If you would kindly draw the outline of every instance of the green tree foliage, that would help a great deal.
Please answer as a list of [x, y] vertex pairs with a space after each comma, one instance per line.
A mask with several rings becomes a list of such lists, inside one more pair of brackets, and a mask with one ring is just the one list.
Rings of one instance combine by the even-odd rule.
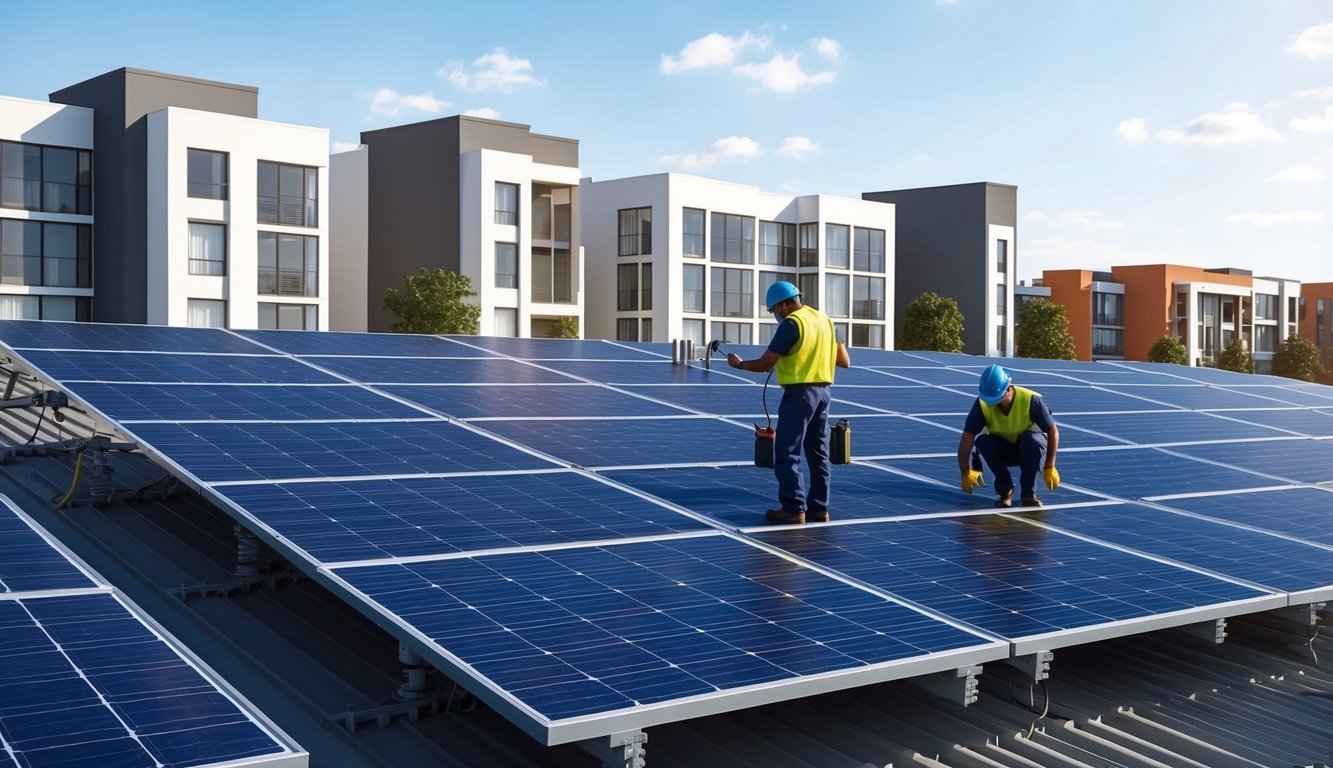
[[1189, 365], [1188, 353], [1184, 345], [1173, 336], [1164, 335], [1155, 342], [1149, 350], [1147, 358], [1149, 362], [1160, 363], [1167, 363], [1181, 365]]
[[1309, 382], [1319, 381], [1324, 372], [1321, 362], [1318, 348], [1308, 340], [1296, 335], [1292, 335], [1280, 344], [1274, 355], [1271, 371], [1276, 375]]
[[1253, 362], [1251, 356], [1244, 343], [1239, 337], [1233, 337], [1217, 360], [1216, 368], [1241, 373], [1253, 373]]
[[548, 338], [557, 338], [576, 339], [580, 338], [579, 331], [579, 321], [577, 317], [563, 316], [556, 319], [550, 326], [546, 334]]
[[466, 276], [440, 269], [428, 270], [422, 267], [417, 274], [404, 277], [404, 289], [388, 289], [382, 305], [399, 319], [389, 327], [391, 331], [397, 333], [449, 334], [476, 335], [479, 331], [480, 307], [466, 300], [478, 294], [471, 290], [470, 280]]
[[898, 332], [897, 348], [903, 350], [924, 350], [946, 352], [959, 352], [964, 348], [961, 336], [964, 318], [954, 299], [940, 296], [932, 292], [927, 292], [920, 295], [905, 307], [902, 324]]
[[1076, 359], [1074, 339], [1070, 333], [1065, 306], [1038, 298], [1024, 305], [1018, 313], [1015, 334], [1015, 352], [1017, 357], [1070, 360]]

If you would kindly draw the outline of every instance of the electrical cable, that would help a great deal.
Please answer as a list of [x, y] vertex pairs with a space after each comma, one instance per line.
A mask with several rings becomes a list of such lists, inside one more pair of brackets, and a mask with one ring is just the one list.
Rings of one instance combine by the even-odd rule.
[[35, 428], [33, 434], [29, 437], [25, 443], [25, 445], [31, 445], [35, 440], [40, 431], [40, 430], [46, 410], [45, 405], [39, 413], [39, 417]]
[[61, 509], [68, 503], [73, 496], [77, 487], [81, 475], [82, 463], [85, 451], [81, 449], [77, 456], [75, 469], [71, 485], [67, 493], [60, 500], [56, 505], [56, 509]]
[[762, 403], [766, 419], [766, 425], [770, 430], [772, 427], [772, 420], [767, 406], [766, 397], [767, 389], [772, 377], [773, 370], [770, 369], [764, 383], [761, 395], [761, 403]]

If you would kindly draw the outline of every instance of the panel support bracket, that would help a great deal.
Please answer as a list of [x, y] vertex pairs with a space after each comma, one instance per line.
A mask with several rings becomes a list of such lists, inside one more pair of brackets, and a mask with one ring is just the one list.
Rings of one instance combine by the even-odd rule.
[[950, 670], [946, 670], [930, 675], [911, 678], [911, 682], [926, 691], [941, 698], [967, 706], [977, 702], [979, 688], [977, 676], [982, 672], [982, 665], [972, 665]]
[[1048, 679], [1050, 675], [1050, 664], [1053, 659], [1053, 652], [1041, 650], [1027, 655], [1008, 658], [1003, 661], [1007, 664], [1022, 673], [1033, 682], [1038, 682]]
[[608, 736], [585, 740], [578, 742], [581, 747], [602, 761], [605, 768], [646, 768], [646, 750], [647, 734], [641, 730], [630, 730], [611, 734]]
[[1227, 624], [1226, 619], [1220, 618], [1215, 620], [1198, 623], [1180, 627], [1180, 631], [1203, 640], [1203, 641], [1219, 645], [1223, 643], [1227, 635]]

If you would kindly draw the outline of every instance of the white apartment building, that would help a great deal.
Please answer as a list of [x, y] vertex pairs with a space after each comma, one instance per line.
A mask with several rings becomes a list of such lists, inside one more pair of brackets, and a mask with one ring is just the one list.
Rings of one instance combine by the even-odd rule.
[[588, 291], [586, 336], [636, 341], [693, 340], [698, 346], [714, 339], [733, 344], [767, 344], [777, 325], [762, 302], [771, 283], [784, 279], [798, 285], [804, 302], [826, 312], [835, 322], [839, 338], [856, 347], [892, 348], [894, 335], [895, 205], [826, 195], [793, 196], [762, 192], [755, 187], [672, 173], [602, 181], [584, 179], [580, 186]]

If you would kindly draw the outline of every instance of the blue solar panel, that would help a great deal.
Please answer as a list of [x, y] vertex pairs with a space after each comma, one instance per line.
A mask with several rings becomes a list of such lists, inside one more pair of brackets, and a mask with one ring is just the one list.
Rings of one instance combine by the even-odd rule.
[[900, 416], [885, 415], [854, 416], [848, 419], [851, 430], [853, 455], [857, 460], [894, 455], [918, 455], [934, 453], [955, 453], [961, 433], [962, 418], [957, 419], [957, 425], [952, 427], [920, 421]]
[[549, 383], [576, 383], [574, 379], [546, 369], [519, 361], [494, 358], [449, 359], [423, 358], [318, 357], [305, 359], [314, 364], [356, 381], [369, 384], [486, 384], [499, 385]]
[[1210, 410], [1236, 408], [1254, 408], [1283, 407], [1287, 404], [1240, 391], [1236, 391], [1214, 386], [1183, 384], [1172, 384], [1167, 386], [1149, 385], [1128, 385], [1118, 390], [1124, 394], [1159, 402], [1167, 405], [1198, 410]]
[[94, 582], [24, 520], [4, 507], [0, 505], [0, 592], [8, 593], [40, 590], [71, 589], [97, 586]]
[[65, 322], [0, 320], [0, 343], [17, 350], [36, 349], [127, 351], [173, 351], [180, 352], [257, 354], [265, 351], [225, 330], [132, 325], [118, 325]]
[[669, 362], [672, 355], [668, 345], [662, 344], [650, 349], [632, 348], [610, 341], [531, 338], [454, 336], [449, 339], [515, 358], [530, 360], [665, 360]]
[[[1060, 430], [1060, 447], [1064, 449], [1091, 447], [1102, 447], [1118, 445], [1126, 445], [1124, 441], [1118, 440], [1079, 430], [1063, 416], [1059, 416], [1056, 420]], [[965, 413], [954, 416], [925, 415], [918, 418], [954, 431], [954, 448], [957, 444], [957, 439], [965, 422]]]
[[1163, 503], [1169, 506], [1223, 520], [1256, 527], [1328, 546], [1333, 546], [1333, 528], [1330, 524], [1330, 511], [1333, 507], [1333, 491], [1311, 488], [1293, 488], [1280, 490], [1171, 499]]
[[867, 666], [984, 644], [978, 637], [728, 537], [708, 536], [664, 541], [335, 570], [349, 584], [547, 719], [558, 720], [764, 684], [788, 683], [798, 676], [864, 670]]
[[927, 386], [902, 386], [880, 387], [844, 386], [838, 384], [830, 391], [835, 405], [842, 403], [855, 403], [884, 410], [908, 414], [955, 413], [961, 417], [966, 414], [975, 400], [975, 396], [952, 390]]
[[[1209, 414], [1192, 411], [1162, 411], [1149, 413], [1105, 414], [1079, 414], [1060, 418], [1060, 426], [1075, 426], [1104, 433], [1141, 445], [1207, 440], [1224, 440], [1282, 436], [1283, 433], [1262, 426], [1234, 421]], [[1062, 445], [1066, 434], [1062, 429]]]
[[1185, 366], [1170, 364], [1158, 364], [1139, 362], [1118, 361], [1106, 365], [1122, 368], [1153, 373], [1163, 377], [1163, 383], [1167, 383], [1172, 379], [1179, 381], [1190, 381], [1208, 384], [1222, 385], [1235, 384], [1254, 384], [1254, 375], [1233, 372], [1215, 368]]
[[[737, 528], [764, 525], [764, 511], [776, 506], [777, 486], [772, 471], [751, 466], [736, 467], [678, 468], [642, 470], [620, 470], [604, 472], [605, 477]], [[966, 495], [956, 488], [931, 484], [872, 467], [853, 464], [834, 469], [831, 485], [831, 519], [840, 520], [955, 512], [990, 508], [994, 499], [983, 493]]]
[[1056, 527], [1236, 579], [1245, 580], [1282, 592], [1297, 592], [1333, 586], [1333, 551], [1219, 523], [1133, 504], [1090, 508], [1071, 508], [1043, 511], [1039, 520]]
[[214, 482], [485, 471], [489, 470], [551, 468], [551, 463], [448, 422], [435, 421], [349, 424], [277, 423], [250, 424], [204, 423], [186, 425], [147, 423], [134, 425], [133, 435], [168, 457], [204, 483]]
[[1333, 412], [1325, 413], [1319, 410], [1297, 408], [1291, 409], [1223, 411], [1215, 414], [1220, 417], [1247, 422], [1304, 436], [1317, 437], [1333, 437]]
[[1256, 441], [1173, 447], [1173, 451], [1231, 465], [1242, 466], [1248, 469], [1301, 482], [1318, 483], [1333, 481], [1333, 442], [1327, 441], [1296, 438], [1264, 441]]
[[1059, 452], [1058, 463], [1063, 481], [1115, 497], [1131, 499], [1192, 492], [1264, 487], [1278, 484], [1282, 481], [1235, 469], [1196, 461], [1150, 448], [1130, 448], [1122, 450], [1107, 449], [1082, 452]]
[[200, 766], [271, 756], [278, 759], [291, 753], [139, 621], [109, 593], [0, 601], [0, 736], [17, 765], [47, 768], [90, 766]]
[[338, 379], [292, 359], [276, 356], [185, 354], [90, 352], [59, 352], [32, 350], [21, 353], [23, 358], [51, 378], [60, 382], [111, 382], [245, 384], [268, 383], [304, 384], [324, 384], [341, 383]]
[[536, 417], [557, 414], [564, 416], [648, 416], [685, 415], [682, 410], [653, 402], [598, 385], [572, 384], [559, 386], [533, 385], [490, 386], [484, 385], [383, 385], [378, 389], [437, 411], [462, 419], [485, 417]]
[[1266, 385], [1244, 386], [1236, 385], [1229, 388], [1242, 393], [1279, 401], [1284, 404], [1315, 407], [1333, 407], [1333, 387], [1309, 385], [1303, 386], [1286, 386]]
[[[656, 385], [622, 386], [622, 390], [696, 411], [721, 416], [740, 416], [750, 418], [762, 418], [764, 413], [763, 387], [740, 387], [729, 385], [699, 385]], [[767, 394], [767, 411], [775, 416], [783, 393], [782, 389], [776, 386], [769, 386]], [[831, 405], [834, 414], [843, 415], [871, 413], [868, 408], [837, 402]], [[638, 415], [610, 410], [604, 410], [602, 415]], [[842, 391], [835, 387], [834, 392]]]
[[[986, 506], [992, 505], [996, 498], [993, 489], [994, 477], [988, 466], [983, 469], [985, 486], [975, 491], [973, 495], [964, 494], [959, 486], [960, 478], [956, 454], [926, 458], [899, 458], [874, 460], [874, 464], [889, 467], [946, 483], [951, 493], [956, 493], [960, 499], [983, 499]], [[1075, 490], [1067, 485], [1055, 491], [1045, 490], [1040, 473], [1036, 478], [1036, 493], [1047, 504], [1084, 502], [1097, 498]], [[1059, 457], [1059, 467], [1066, 483], [1081, 484], [1076, 476], [1066, 471], [1066, 457], [1080, 454], [1060, 452]], [[1019, 483], [1019, 472], [1017, 467], [1011, 467], [1010, 472], [1015, 483]]]
[[563, 373], [594, 382], [608, 384], [725, 384], [745, 386], [755, 381], [753, 374], [739, 374], [729, 369], [724, 361], [718, 361], [711, 371], [695, 365], [687, 366], [673, 365], [670, 360], [661, 360], [612, 362], [581, 360], [552, 364]]
[[656, 535], [703, 530], [703, 523], [592, 479], [568, 472], [542, 474], [227, 486], [216, 490], [280, 535], [321, 562], [444, 554], [497, 548]]
[[[974, 393], [978, 380], [978, 373], [968, 370], [926, 366], [919, 367], [880, 367], [873, 369], [882, 377], [878, 379], [863, 377], [865, 381], [848, 381], [844, 383], [879, 385], [900, 385], [906, 383], [925, 384], [937, 386], [949, 386], [965, 392]], [[842, 381], [841, 371], [837, 380]]]
[[586, 419], [562, 420], [489, 421], [476, 425], [488, 431], [578, 466], [587, 467], [606, 467], [657, 464], [712, 463], [753, 460], [753, 428], [728, 423], [711, 417], [687, 417], [674, 419], [659, 418], [606, 420]]
[[1121, 392], [1078, 385], [1048, 385], [1036, 389], [1037, 393], [1044, 397], [1048, 406], [1059, 420], [1063, 414], [1078, 413], [1099, 413], [1129, 411], [1173, 410], [1172, 406], [1130, 396], [1133, 392], [1127, 388]]
[[78, 385], [78, 395], [84, 402], [118, 422], [145, 420], [184, 421], [387, 419], [422, 418], [428, 414], [355, 385], [312, 386], [246, 385], [212, 387], [190, 384], [108, 384], [86, 383]]
[[1118, 551], [994, 515], [776, 530], [756, 534], [760, 540], [972, 625], [1010, 639], [1085, 628], [1258, 597], [1262, 592], [1194, 572]]
[[263, 330], [240, 330], [235, 332], [262, 345], [293, 355], [316, 355], [398, 357], [493, 357], [492, 353], [436, 336], [405, 334], [326, 332], [313, 333], [301, 331]]

